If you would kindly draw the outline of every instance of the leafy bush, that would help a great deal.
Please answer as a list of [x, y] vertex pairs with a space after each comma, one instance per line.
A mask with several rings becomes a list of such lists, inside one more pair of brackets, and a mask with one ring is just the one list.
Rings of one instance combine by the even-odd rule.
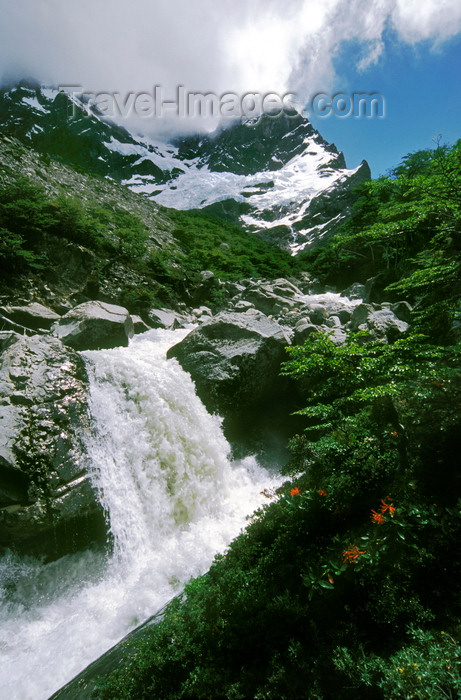
[[461, 139], [452, 147], [438, 145], [436, 149], [416, 152], [405, 157], [402, 163], [387, 176], [360, 186], [359, 195], [351, 216], [328, 248], [312, 253], [305, 261], [312, 271], [326, 282], [345, 286], [378, 275], [377, 294], [387, 287], [388, 294], [406, 298], [416, 304], [415, 322], [420, 330], [430, 334], [434, 340], [447, 339], [455, 308], [461, 293]]

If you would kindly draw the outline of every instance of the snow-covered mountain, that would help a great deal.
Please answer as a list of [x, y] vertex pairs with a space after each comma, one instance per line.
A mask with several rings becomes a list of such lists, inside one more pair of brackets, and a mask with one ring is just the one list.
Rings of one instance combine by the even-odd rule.
[[234, 124], [211, 135], [184, 138], [165, 143], [134, 134], [92, 112], [88, 113], [83, 103], [73, 104], [68, 96], [54, 89], [23, 84], [0, 92], [0, 129], [39, 151], [83, 169], [115, 180], [167, 207], [179, 209], [205, 209], [220, 217], [237, 222], [274, 243], [295, 253], [319, 245], [333, 234], [348, 212], [354, 197], [353, 187], [371, 176], [365, 160], [357, 169], [347, 170], [343, 155], [333, 144], [328, 144], [304, 117], [296, 113], [283, 113], [279, 116], [265, 115], [253, 122]]

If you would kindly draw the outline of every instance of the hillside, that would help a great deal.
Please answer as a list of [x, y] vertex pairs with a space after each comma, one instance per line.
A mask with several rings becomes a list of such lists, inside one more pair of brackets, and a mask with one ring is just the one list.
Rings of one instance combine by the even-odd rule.
[[94, 109], [90, 109], [82, 96], [70, 96], [55, 89], [24, 83], [0, 92], [0, 129], [17, 138], [25, 145], [82, 171], [113, 179], [165, 206], [181, 210], [204, 209], [244, 228], [293, 253], [323, 245], [346, 216], [354, 199], [353, 188], [371, 177], [366, 161], [353, 170], [346, 168], [344, 157], [333, 144], [327, 143], [305, 118], [295, 112], [284, 112], [276, 117], [265, 113], [256, 121], [243, 123], [235, 122], [209, 135], [173, 139], [170, 143], [160, 142], [149, 136], [140, 136], [103, 117]]

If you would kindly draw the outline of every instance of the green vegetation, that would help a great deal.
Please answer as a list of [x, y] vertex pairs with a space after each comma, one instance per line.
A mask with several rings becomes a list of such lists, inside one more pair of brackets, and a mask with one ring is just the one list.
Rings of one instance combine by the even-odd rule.
[[421, 151], [407, 155], [401, 164], [387, 176], [361, 185], [352, 216], [344, 224], [341, 233], [336, 236], [329, 247], [308, 256], [305, 262], [321, 279], [329, 283], [345, 285], [379, 275], [376, 287], [378, 296], [386, 288], [388, 293], [418, 304], [413, 318], [417, 328], [438, 340], [447, 335], [461, 292], [461, 139], [452, 147], [438, 145], [435, 150]]
[[105, 680], [98, 694], [102, 698], [351, 698], [457, 698], [461, 690], [461, 611], [458, 583], [461, 573], [458, 545], [461, 534], [461, 474], [458, 467], [461, 444], [461, 414], [452, 408], [461, 406], [460, 347], [435, 348], [416, 336], [389, 346], [372, 343], [360, 346], [353, 338], [344, 349], [336, 347], [327, 337], [317, 337], [294, 349], [284, 371], [303, 386], [309, 406], [301, 411], [311, 423], [307, 431], [292, 440], [293, 459], [289, 467], [296, 480], [282, 487], [277, 500], [256, 514], [246, 532], [234, 541], [225, 557], [218, 557], [207, 575], [190, 583], [181, 599], [171, 603], [165, 618], [137, 648], [135, 659]]
[[247, 233], [238, 227], [215, 218], [203, 216], [200, 212], [171, 211], [170, 216], [177, 225], [173, 235], [184, 250], [185, 256], [181, 264], [191, 275], [198, 270], [211, 270], [222, 280], [232, 280], [258, 276], [270, 278], [292, 274], [292, 260], [288, 254], [280, 249], [269, 245], [257, 237]]
[[461, 616], [459, 543], [461, 536], [461, 344], [454, 344], [449, 328], [460, 301], [460, 142], [454, 147], [411, 155], [388, 177], [364, 186], [362, 199], [344, 233], [327, 249], [308, 258], [316, 273], [326, 280], [338, 275], [349, 282], [379, 274], [384, 281], [381, 286], [418, 304], [410, 333], [391, 344], [378, 343], [363, 333], [350, 334], [345, 345], [337, 347], [327, 335], [312, 334], [303, 346], [291, 348], [282, 373], [294, 383], [307, 428], [291, 440], [292, 459], [286, 468], [287, 482], [232, 544], [225, 556], [217, 556], [208, 574], [190, 582], [182, 596], [170, 604], [163, 620], [136, 644], [129, 662], [102, 680], [95, 698], [215, 698], [244, 699], [339, 698], [346, 700], [392, 698], [453, 699], [461, 696]]
[[[180, 300], [193, 303], [194, 293], [201, 283], [200, 271], [211, 270], [219, 280], [236, 280], [251, 276], [274, 277], [289, 274], [291, 262], [289, 254], [269, 246], [253, 235], [247, 233], [238, 227], [198, 213], [169, 211], [165, 214], [172, 223], [174, 242], [160, 248], [153, 241], [148, 227], [137, 217], [115, 202], [101, 205], [95, 202], [86, 203], [84, 208], [78, 200], [63, 196], [51, 199], [43, 188], [22, 177], [0, 190], [0, 268], [5, 283], [21, 274], [34, 273], [46, 278], [47, 270], [54, 265], [54, 251], [59, 245], [56, 238], [83, 246], [95, 253], [94, 274], [106, 277], [111, 265], [122, 265], [126, 270], [135, 273], [136, 282], [129, 280], [123, 285], [119, 300], [132, 311], [140, 311], [161, 303], [174, 304]], [[200, 300], [218, 308], [226, 300], [220, 287], [211, 286], [202, 293]]]

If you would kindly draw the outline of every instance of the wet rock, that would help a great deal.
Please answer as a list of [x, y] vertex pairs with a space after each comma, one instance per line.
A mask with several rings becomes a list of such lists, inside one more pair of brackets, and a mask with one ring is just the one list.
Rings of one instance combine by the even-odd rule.
[[285, 347], [290, 344], [290, 340], [283, 328], [279, 324], [260, 313], [234, 313], [222, 312], [207, 323], [194, 330], [180, 343], [168, 351], [168, 357], [176, 357], [185, 370], [189, 372], [196, 384], [197, 392], [209, 410], [216, 410], [222, 415], [229, 415], [243, 412], [276, 394], [279, 383], [280, 364], [285, 357]]
[[147, 325], [142, 319], [141, 317], [136, 315], [132, 315], [131, 317], [133, 324], [134, 334], [137, 334], [145, 332], [151, 329], [151, 326]]
[[90, 301], [77, 306], [60, 318], [60, 321], [53, 326], [53, 333], [66, 345], [78, 350], [89, 350], [104, 349], [127, 345], [134, 332], [132, 320], [126, 308], [99, 301]]
[[[24, 336], [5, 332], [0, 334], [1, 365], [0, 370], [0, 545], [29, 553], [44, 553], [50, 556], [57, 556], [91, 540], [94, 533], [88, 526], [89, 521], [95, 519], [104, 524], [103, 513], [86, 474], [86, 460], [81, 435], [88, 426], [86, 375], [81, 357], [52, 336]], [[58, 541], [62, 549], [56, 551]]]
[[185, 319], [181, 315], [174, 311], [169, 309], [150, 309], [147, 314], [148, 323], [154, 328], [176, 329], [184, 326]]

